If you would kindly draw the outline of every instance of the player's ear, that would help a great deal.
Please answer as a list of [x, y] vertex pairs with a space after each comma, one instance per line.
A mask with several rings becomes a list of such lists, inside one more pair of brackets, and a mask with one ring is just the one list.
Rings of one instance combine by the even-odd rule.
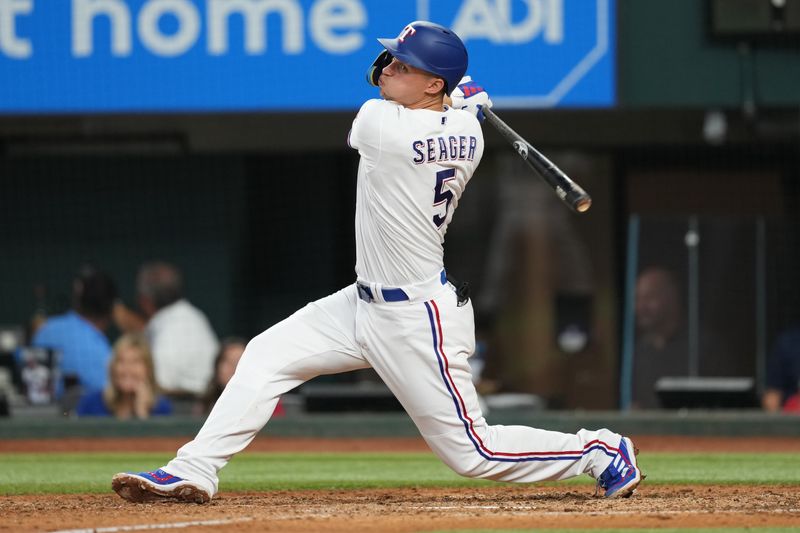
[[429, 82], [425, 92], [431, 95], [435, 95], [441, 92], [444, 92], [445, 87], [445, 83], [443, 79], [438, 77], [430, 77]]

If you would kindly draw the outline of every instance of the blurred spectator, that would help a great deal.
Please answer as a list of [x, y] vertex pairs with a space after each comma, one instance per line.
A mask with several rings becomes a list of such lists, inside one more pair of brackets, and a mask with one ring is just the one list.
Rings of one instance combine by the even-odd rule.
[[[60, 352], [60, 369], [65, 382], [76, 379], [85, 392], [101, 390], [106, 385], [107, 365], [112, 350], [105, 333], [112, 320], [112, 308], [117, 295], [116, 285], [108, 275], [90, 266], [83, 266], [74, 278], [72, 289], [72, 309], [65, 314], [49, 318], [37, 331], [32, 340], [32, 346], [49, 348]], [[57, 394], [61, 394], [63, 387], [57, 387]]]
[[[214, 362], [214, 374], [208, 385], [207, 391], [203, 397], [196, 414], [208, 414], [211, 410], [227, 384], [232, 377], [247, 345], [247, 340], [240, 337], [228, 337], [222, 341], [220, 350]], [[279, 402], [272, 416], [282, 416], [285, 412], [279, 400]]]
[[[496, 219], [491, 233], [484, 274], [473, 302], [476, 314], [476, 348], [481, 350], [470, 358], [481, 357], [485, 363], [476, 389], [482, 394], [518, 391], [534, 391], [554, 406], [564, 405], [565, 390], [574, 389], [575, 382], [594, 382], [598, 376], [592, 362], [602, 360], [601, 354], [593, 353], [577, 372], [568, 367], [574, 363], [563, 354], [582, 352], [589, 344], [588, 323], [558, 323], [563, 317], [557, 304], [562, 294], [585, 295], [588, 302], [596, 287], [589, 247], [569, 212], [545, 184], [529, 179], [529, 173], [516, 154], [510, 153], [494, 159], [494, 187], [497, 193]], [[561, 159], [577, 175], [593, 173], [588, 160], [574, 154], [563, 153]], [[521, 316], [523, 321], [532, 320], [530, 327], [517, 327]], [[535, 357], [519, 357], [519, 353], [536, 353]]]
[[132, 418], [145, 419], [152, 415], [166, 415], [173, 411], [168, 399], [158, 394], [155, 382], [153, 362], [146, 338], [140, 334], [125, 334], [115, 343], [109, 369], [109, 383], [104, 390], [92, 392], [82, 397], [77, 409], [77, 416], [114, 416], [119, 419], [127, 419]]
[[198, 398], [203, 394], [212, 375], [214, 358], [219, 348], [219, 342], [206, 316], [183, 297], [183, 278], [176, 266], [160, 261], [143, 264], [137, 275], [137, 295], [139, 307], [144, 315], [144, 319], [120, 304], [114, 311], [117, 324], [123, 331], [140, 331], [144, 329], [151, 346], [157, 383], [165, 393], [173, 395], [190, 395]]
[[225, 338], [221, 343], [221, 347], [214, 362], [214, 372], [203, 397], [201, 401], [201, 412], [206, 414], [210, 412], [219, 397], [232, 376], [245, 349], [247, 342], [245, 339], [237, 337]]
[[640, 408], [658, 408], [659, 403], [655, 390], [655, 382], [662, 376], [688, 376], [688, 339], [677, 281], [672, 273], [660, 267], [651, 267], [642, 271], [637, 280], [635, 291], [635, 316], [637, 329], [633, 373], [633, 406]]
[[798, 389], [800, 382], [800, 325], [796, 325], [781, 333], [776, 340], [768, 362], [766, 388], [762, 398], [762, 405], [765, 410], [772, 412], [784, 411], [800, 413], [800, 395]]

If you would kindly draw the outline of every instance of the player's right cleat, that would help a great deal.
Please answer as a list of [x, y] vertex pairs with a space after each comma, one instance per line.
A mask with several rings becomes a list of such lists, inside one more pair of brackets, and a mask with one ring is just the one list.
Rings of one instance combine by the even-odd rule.
[[598, 487], [605, 490], [604, 497], [609, 498], [626, 498], [632, 496], [635, 490], [645, 476], [641, 472], [637, 464], [636, 457], [638, 450], [630, 439], [626, 437], [622, 437], [617, 455], [613, 458], [611, 463], [597, 480]]
[[211, 500], [211, 496], [205, 489], [190, 481], [172, 475], [159, 469], [153, 472], [127, 473], [118, 473], [112, 479], [112, 487], [115, 492], [124, 499], [136, 503], [143, 503], [167, 500], [175, 500], [194, 503], [206, 503]]

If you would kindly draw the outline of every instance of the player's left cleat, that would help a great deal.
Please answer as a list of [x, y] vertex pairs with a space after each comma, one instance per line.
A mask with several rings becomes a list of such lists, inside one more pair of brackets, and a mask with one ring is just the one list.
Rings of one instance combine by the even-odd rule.
[[168, 499], [201, 504], [210, 501], [211, 495], [203, 488], [192, 482], [170, 474], [160, 469], [151, 472], [129, 473], [118, 473], [112, 479], [112, 489], [124, 499], [136, 503], [143, 503], [166, 500]]
[[626, 498], [632, 496], [638, 486], [644, 477], [637, 464], [636, 457], [638, 450], [630, 439], [622, 436], [618, 452], [610, 464], [597, 480], [598, 488], [604, 489], [604, 498]]

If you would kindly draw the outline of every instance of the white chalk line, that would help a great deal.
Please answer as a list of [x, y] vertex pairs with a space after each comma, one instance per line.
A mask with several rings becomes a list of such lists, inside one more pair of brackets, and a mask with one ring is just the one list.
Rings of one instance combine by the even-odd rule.
[[83, 529], [59, 530], [50, 533], [112, 533], [128, 531], [136, 531], [166, 529], [176, 529], [199, 526], [216, 526], [251, 521], [251, 518], [228, 519], [221, 519], [167, 523], [113, 526]]

